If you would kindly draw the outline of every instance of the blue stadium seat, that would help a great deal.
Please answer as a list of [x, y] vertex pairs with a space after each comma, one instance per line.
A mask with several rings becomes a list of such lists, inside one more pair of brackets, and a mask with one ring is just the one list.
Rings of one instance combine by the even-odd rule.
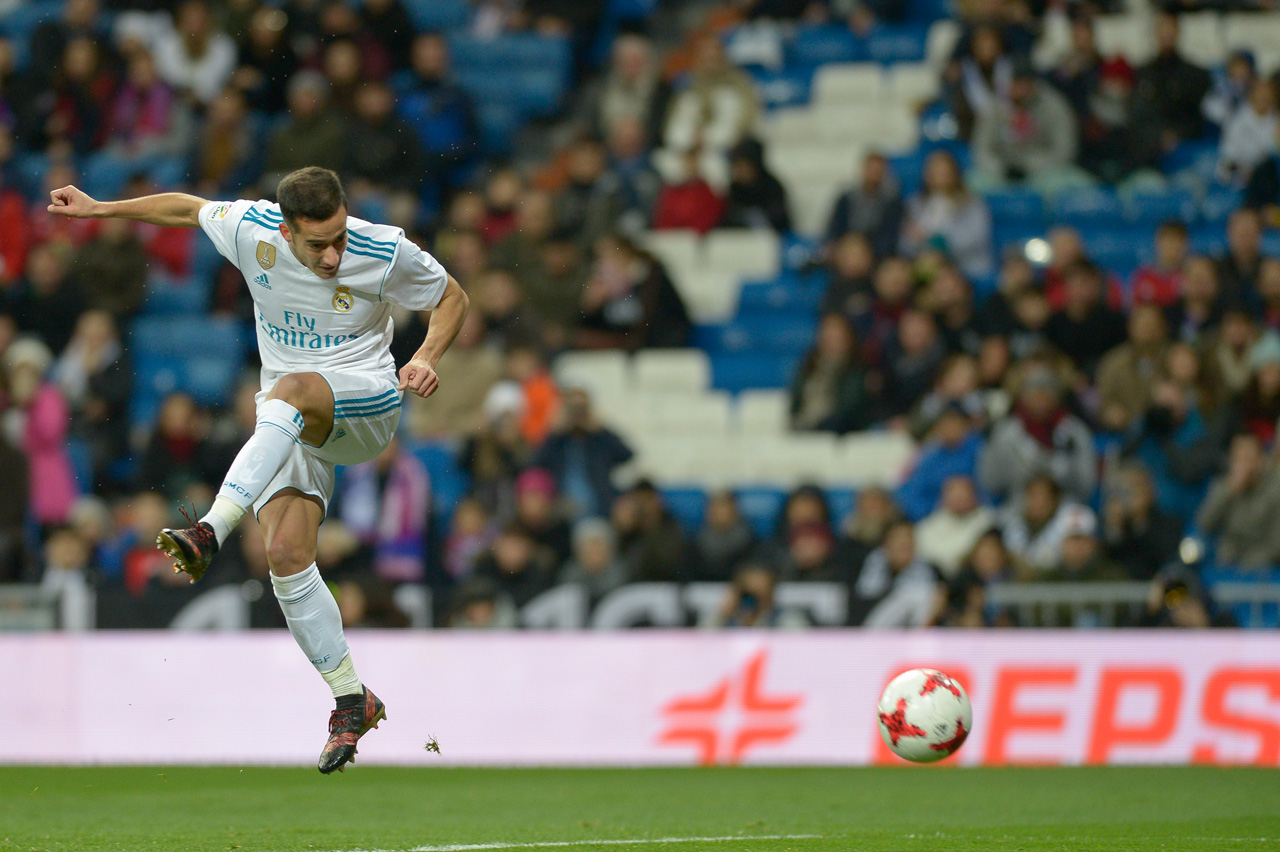
[[469, 16], [468, 0], [404, 0], [405, 8], [417, 32], [450, 30], [465, 25]]
[[721, 328], [716, 349], [721, 352], [739, 353], [768, 351], [801, 355], [811, 347], [815, 333], [817, 318], [812, 311], [782, 311], [767, 309], [761, 312], [739, 313], [738, 317]]
[[458, 69], [456, 75], [459, 84], [480, 103], [499, 103], [512, 108], [517, 115], [524, 116], [536, 115], [545, 116], [558, 109], [566, 90], [567, 76], [562, 72], [553, 68], [534, 68], [502, 72], [492, 68], [478, 67]]
[[867, 34], [867, 51], [873, 61], [887, 64], [924, 61], [925, 56], [927, 33], [927, 26], [908, 24], [877, 25]]
[[1131, 221], [1148, 223], [1154, 225], [1167, 220], [1176, 219], [1185, 223], [1195, 220], [1198, 211], [1195, 197], [1188, 189], [1174, 187], [1158, 193], [1139, 193], [1128, 198], [1124, 205], [1126, 218]]
[[1240, 206], [1243, 194], [1240, 190], [1230, 187], [1215, 185], [1207, 190], [1200, 206], [1200, 214], [1204, 221], [1214, 223], [1225, 223], [1232, 212]]
[[1044, 238], [1047, 228], [1043, 222], [1005, 222], [993, 222], [993, 243], [998, 253], [1020, 245], [1033, 238]]
[[739, 299], [739, 313], [744, 314], [772, 311], [815, 312], [821, 302], [822, 292], [818, 289], [799, 286], [795, 283], [774, 282], [748, 282], [742, 286]]
[[768, 488], [742, 488], [735, 491], [742, 516], [751, 526], [759, 538], [764, 539], [772, 536], [779, 516], [786, 499], [786, 494], [783, 490]]
[[925, 151], [919, 149], [903, 155], [889, 157], [889, 162], [892, 172], [897, 178], [905, 194], [909, 196], [917, 192], [921, 186], [924, 168], [924, 162], [927, 155]]
[[99, 151], [89, 156], [84, 163], [82, 178], [82, 186], [87, 193], [98, 198], [109, 198], [118, 196], [128, 181], [137, 173], [144, 170], [132, 163], [118, 158], [106, 151]]
[[142, 307], [143, 313], [150, 316], [173, 315], [187, 317], [203, 313], [209, 303], [209, 294], [208, 279], [198, 279], [193, 276], [185, 280], [158, 275], [152, 275], [148, 283]]
[[1264, 257], [1275, 257], [1280, 256], [1280, 231], [1274, 230], [1269, 230], [1263, 233], [1261, 244], [1261, 251]]
[[181, 389], [188, 393], [201, 405], [212, 406], [222, 406], [230, 403], [243, 364], [242, 359], [232, 359], [224, 357], [210, 357], [201, 355], [187, 358], [182, 366], [183, 382]]
[[455, 69], [485, 68], [509, 73], [541, 70], [567, 74], [572, 66], [571, 44], [567, 38], [526, 33], [512, 33], [489, 39], [466, 34], [454, 34], [448, 37]]
[[1043, 224], [1045, 209], [1044, 198], [1038, 193], [1029, 189], [1015, 188], [1008, 188], [986, 193], [984, 197], [994, 222], [1000, 223], [1007, 222], [1022, 224], [1033, 223]]
[[608, 14], [617, 20], [624, 21], [644, 19], [653, 13], [658, 4], [659, 0], [608, 0]]
[[773, 353], [747, 352], [713, 353], [711, 357], [713, 385], [716, 389], [732, 392], [754, 388], [772, 388], [776, 389], [789, 387], [797, 371], [801, 358], [799, 354], [789, 356]]
[[849, 516], [855, 508], [857, 497], [857, 492], [851, 489], [833, 488], [826, 491], [826, 498], [832, 521], [833, 526], [838, 529], [845, 518]]
[[451, 516], [453, 508], [470, 490], [469, 476], [458, 465], [455, 450], [449, 445], [440, 441], [409, 445], [409, 450], [422, 461], [428, 472], [433, 498], [433, 506], [436, 512], [446, 516]]
[[835, 25], [816, 26], [810, 25], [798, 27], [789, 47], [789, 65], [800, 65], [814, 67], [829, 63], [863, 61], [868, 57], [863, 42], [846, 27]]
[[1216, 255], [1226, 250], [1226, 238], [1223, 226], [1218, 224], [1197, 227], [1190, 230], [1189, 235], [1189, 249], [1192, 254]]
[[89, 493], [93, 491], [95, 484], [93, 474], [92, 452], [88, 442], [80, 438], [71, 437], [67, 439], [65, 447], [77, 484], [82, 492]]
[[696, 532], [702, 525], [707, 501], [707, 495], [701, 488], [665, 488], [661, 491], [665, 504], [686, 531], [691, 534]]
[[17, 155], [12, 162], [14, 177], [18, 185], [14, 187], [30, 198], [34, 198], [40, 194], [43, 187], [44, 176], [48, 166], [48, 159], [46, 155], [40, 152], [31, 152]]
[[205, 356], [241, 359], [248, 345], [248, 332], [241, 324], [232, 319], [196, 317], [179, 318], [163, 317], [142, 317], [134, 322], [131, 332], [131, 339], [133, 350], [141, 355], [166, 356], [170, 358], [181, 358], [196, 350]]
[[776, 70], [757, 67], [750, 68], [749, 72], [753, 79], [762, 104], [767, 109], [804, 105], [810, 101], [812, 86], [813, 68], [809, 66], [796, 66]]
[[1068, 190], [1058, 194], [1052, 201], [1049, 213], [1050, 219], [1056, 223], [1069, 224], [1094, 227], [1111, 222], [1120, 222], [1123, 217], [1123, 206], [1114, 191], [1103, 188], [1083, 188], [1085, 189]]
[[1139, 229], [1103, 225], [1080, 227], [1080, 233], [1088, 255], [1094, 262], [1125, 279], [1129, 277], [1138, 266], [1141, 258], [1150, 251], [1152, 233], [1150, 228]]
[[1180, 143], [1174, 150], [1163, 157], [1160, 163], [1160, 171], [1166, 175], [1173, 175], [1184, 172], [1192, 173], [1206, 180], [1211, 180], [1216, 172], [1219, 155], [1217, 142], [1213, 140], [1193, 140]]
[[36, 28], [45, 21], [61, 19], [63, 0], [27, 0], [16, 5], [11, 11], [0, 17], [0, 35], [9, 39], [16, 45], [20, 43], [25, 45]]
[[907, 20], [923, 24], [928, 24], [941, 19], [956, 17], [956, 11], [952, 0], [908, 0]]
[[510, 151], [521, 125], [521, 118], [517, 109], [509, 104], [482, 100], [477, 106], [476, 113], [483, 146], [487, 153], [504, 154]]

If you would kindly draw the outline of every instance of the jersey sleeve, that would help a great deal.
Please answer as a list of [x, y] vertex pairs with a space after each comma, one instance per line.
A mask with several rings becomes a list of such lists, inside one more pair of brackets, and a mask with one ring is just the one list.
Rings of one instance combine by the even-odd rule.
[[238, 255], [236, 243], [236, 234], [244, 216], [254, 202], [247, 200], [238, 200], [233, 202], [219, 201], [212, 201], [201, 207], [198, 216], [200, 227], [206, 233], [222, 256], [238, 267]]
[[401, 237], [398, 251], [392, 265], [388, 268], [380, 295], [382, 299], [411, 310], [430, 310], [438, 304], [444, 293], [448, 282], [448, 275], [438, 260], [406, 238]]

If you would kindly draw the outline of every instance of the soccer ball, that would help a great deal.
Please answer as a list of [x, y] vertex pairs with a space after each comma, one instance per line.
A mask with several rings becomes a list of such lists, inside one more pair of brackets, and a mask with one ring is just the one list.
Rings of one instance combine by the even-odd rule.
[[878, 703], [879, 728], [881, 736], [890, 749], [901, 758], [914, 762], [927, 763], [940, 760], [956, 752], [964, 742], [972, 728], [972, 708], [966, 692], [958, 682], [940, 671], [929, 669], [914, 669], [898, 674], [885, 689]]

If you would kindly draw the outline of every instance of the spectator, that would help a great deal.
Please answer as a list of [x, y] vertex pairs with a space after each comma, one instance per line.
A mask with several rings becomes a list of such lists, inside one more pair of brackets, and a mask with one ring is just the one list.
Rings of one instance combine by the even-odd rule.
[[901, 246], [904, 252], [914, 255], [930, 248], [940, 250], [949, 256], [968, 277], [984, 278], [994, 271], [990, 213], [982, 200], [968, 191], [954, 156], [941, 148], [930, 153], [926, 161], [922, 191], [908, 202]]
[[522, 607], [553, 585], [555, 565], [551, 554], [539, 546], [520, 525], [511, 522], [501, 530], [489, 551], [477, 560], [476, 576], [494, 584], [499, 594], [508, 598], [516, 608]]
[[917, 553], [913, 526], [908, 521], [896, 521], [887, 528], [882, 546], [873, 551], [862, 565], [853, 589], [852, 622], [870, 628], [895, 628], [924, 626], [933, 612], [938, 577], [937, 571]]
[[1256, 304], [1256, 286], [1263, 257], [1261, 250], [1262, 224], [1258, 211], [1246, 207], [1238, 209], [1231, 214], [1227, 226], [1227, 250], [1216, 259], [1223, 299], [1230, 303]]
[[1130, 291], [1134, 304], [1152, 303], [1165, 308], [1177, 300], [1182, 291], [1182, 278], [1187, 261], [1188, 235], [1186, 225], [1176, 219], [1164, 222], [1157, 228], [1155, 236], [1155, 263], [1140, 267], [1134, 275]]
[[1081, 261], [1066, 271], [1066, 302], [1062, 309], [1055, 312], [1045, 327], [1046, 336], [1055, 347], [1070, 358], [1076, 368], [1089, 377], [1093, 376], [1100, 361], [1107, 352], [1124, 342], [1126, 335], [1125, 319], [1122, 314], [1106, 305], [1103, 292], [1104, 280], [1103, 271], [1089, 261]]
[[567, 347], [572, 333], [582, 319], [581, 307], [584, 289], [590, 271], [584, 259], [582, 250], [573, 232], [562, 228], [550, 234], [532, 263], [526, 262], [516, 271], [525, 292], [525, 301], [531, 312], [540, 319], [538, 335], [549, 350], [557, 351]]
[[32, 139], [33, 146], [47, 149], [52, 143], [63, 143], [70, 146], [77, 155], [85, 155], [102, 146], [107, 128], [105, 112], [112, 99], [115, 83], [104, 62], [98, 41], [81, 35], [68, 41], [49, 90], [38, 97], [33, 104], [38, 117], [32, 121], [39, 129]]
[[[359, 49], [350, 37], [340, 37], [327, 43], [320, 56], [320, 69], [330, 84], [330, 103], [343, 116], [349, 118], [354, 112], [356, 91], [361, 84], [362, 74], [368, 74], [367, 70], [362, 69], [362, 58]], [[343, 8], [342, 16], [351, 14], [351, 10], [341, 3], [328, 3], [325, 10]]]
[[667, 177], [654, 204], [652, 226], [656, 229], [692, 229], [703, 235], [718, 225], [724, 213], [724, 201], [707, 180], [701, 175], [698, 151], [692, 150], [684, 154], [679, 165], [667, 167]]
[[100, 42], [108, 30], [98, 0], [67, 0], [62, 4], [61, 15], [58, 19], [47, 18], [40, 22], [30, 34], [28, 71], [36, 77], [37, 84], [43, 83], [56, 72], [67, 45], [78, 37]]
[[879, 152], [872, 152], [865, 157], [862, 163], [860, 183], [842, 193], [836, 201], [827, 223], [825, 239], [829, 252], [845, 234], [856, 233], [867, 239], [875, 256], [884, 257], [897, 252], [905, 209], [900, 184], [890, 169], [887, 158]]
[[540, 320], [524, 306], [524, 292], [512, 273], [504, 269], [496, 268], [485, 272], [474, 282], [472, 299], [475, 311], [481, 316], [485, 325], [484, 345], [501, 350], [525, 341], [536, 340]]
[[164, 398], [161, 404], [155, 427], [140, 461], [136, 484], [137, 490], [159, 492], [170, 498], [177, 498], [191, 485], [217, 482], [221, 472], [212, 468], [206, 439], [207, 419], [190, 396], [181, 392], [173, 392]]
[[1209, 121], [1223, 128], [1239, 108], [1246, 104], [1257, 76], [1256, 64], [1252, 53], [1246, 49], [1237, 48], [1228, 55], [1222, 66], [1212, 70], [1211, 89], [1202, 103], [1202, 112]]
[[973, 141], [976, 172], [985, 183], [992, 184], [1028, 182], [1041, 191], [1050, 192], [1091, 183], [1091, 178], [1075, 165], [1079, 141], [1078, 123], [1069, 103], [1052, 87], [1039, 81], [1030, 64], [1019, 64], [1014, 72], [1007, 102], [998, 103], [980, 116], [975, 127]]
[[286, 107], [286, 86], [298, 70], [299, 62], [288, 40], [287, 24], [291, 23], [284, 10], [273, 6], [262, 5], [251, 14], [247, 34], [239, 50], [239, 66], [231, 78], [235, 88], [243, 93], [251, 109], [270, 114], [279, 113]]
[[1014, 305], [1022, 294], [1039, 289], [1040, 284], [1034, 267], [1021, 251], [1005, 252], [997, 278], [995, 292], [989, 295], [983, 306], [979, 319], [979, 331], [988, 339], [995, 336], [1008, 338], [1020, 328]]
[[20, 338], [10, 344], [5, 352], [5, 361], [9, 404], [5, 411], [5, 426], [9, 441], [21, 450], [25, 457], [28, 474], [26, 490], [29, 495], [28, 517], [43, 527], [65, 523], [79, 491], [68, 454], [67, 439], [70, 415], [66, 401], [56, 385], [45, 377], [52, 364], [52, 354], [45, 344], [34, 338]]
[[855, 333], [861, 341], [864, 359], [870, 367], [878, 367], [883, 364], [890, 341], [897, 330], [902, 315], [909, 309], [914, 293], [915, 284], [910, 263], [901, 257], [890, 257], [881, 262], [875, 271], [872, 282], [872, 294], [870, 302], [851, 317]]
[[1158, 571], [1177, 557], [1183, 526], [1179, 518], [1159, 508], [1156, 501], [1155, 485], [1148, 471], [1142, 465], [1130, 464], [1120, 469], [1104, 491], [1102, 514], [1104, 538], [1107, 556], [1126, 569], [1131, 579], [1146, 580], [1155, 577]]
[[661, 179], [650, 163], [645, 135], [647, 127], [634, 119], [622, 118], [612, 124], [606, 141], [609, 157], [607, 170], [602, 179], [602, 191], [610, 200], [610, 205], [616, 212], [618, 229], [630, 233], [642, 230], [652, 221], [656, 202], [662, 187]]
[[1110, 351], [1099, 363], [1095, 384], [1098, 394], [1098, 419], [1103, 426], [1109, 429], [1123, 431], [1129, 428], [1147, 409], [1154, 380], [1163, 366], [1168, 343], [1168, 337], [1163, 313], [1153, 304], [1138, 304], [1128, 316], [1128, 340]]
[[727, 61], [721, 41], [713, 35], [708, 34], [699, 38], [694, 49], [694, 61], [687, 88], [673, 95], [663, 131], [664, 146], [672, 153], [683, 154], [701, 147], [707, 155], [722, 157], [754, 127], [758, 107], [755, 89], [747, 75]]
[[341, 116], [329, 108], [329, 83], [316, 71], [302, 70], [290, 79], [287, 91], [288, 109], [287, 117], [271, 136], [268, 144], [263, 182], [272, 188], [281, 176], [298, 168], [316, 166], [337, 170], [342, 169], [347, 141], [345, 123]]
[[[1251, 357], [1253, 347], [1259, 337], [1259, 329], [1251, 313], [1243, 306], [1232, 306], [1225, 310], [1217, 331], [1210, 338], [1205, 347], [1211, 372], [1221, 378], [1227, 397], [1236, 397], [1244, 391], [1252, 374]], [[1280, 264], [1276, 271], [1280, 274]]]
[[1162, 155], [1172, 150], [1182, 142], [1198, 138], [1203, 133], [1203, 119], [1200, 106], [1210, 88], [1210, 80], [1207, 72], [1183, 58], [1178, 49], [1179, 28], [1177, 16], [1167, 12], [1157, 14], [1155, 25], [1157, 53], [1154, 59], [1139, 69], [1134, 94], [1134, 128], [1140, 136], [1131, 143], [1141, 154], [1143, 162], [1154, 165]]
[[777, 554], [777, 573], [784, 582], [847, 582], [850, 578], [847, 561], [841, 558], [829, 525], [815, 521], [807, 521], [790, 525], [785, 546]]
[[869, 309], [873, 294], [872, 273], [875, 268], [875, 256], [871, 242], [865, 235], [851, 231], [835, 239], [828, 248], [827, 283], [820, 308], [821, 315], [839, 313], [850, 319], [864, 313]]
[[1012, 614], [1006, 610], [990, 611], [987, 600], [987, 590], [989, 586], [1014, 580], [1017, 574], [1012, 556], [1005, 547], [999, 530], [991, 529], [980, 536], [968, 554], [958, 572], [947, 586], [944, 597], [940, 598], [937, 611], [931, 623], [937, 626], [961, 628], [1002, 627], [1015, 626]]
[[572, 532], [558, 497], [555, 481], [545, 469], [535, 467], [524, 470], [515, 480], [515, 505], [514, 522], [520, 526], [537, 545], [550, 553], [556, 566], [562, 566], [572, 555]]
[[1226, 473], [1212, 483], [1208, 494], [1196, 517], [1197, 524], [1207, 533], [1216, 537], [1217, 559], [1220, 564], [1255, 570], [1267, 569], [1280, 561], [1280, 526], [1275, 520], [1280, 512], [1280, 480], [1274, 474], [1271, 463], [1265, 458], [1263, 444], [1256, 436], [1246, 433], [1236, 436], [1231, 442]]
[[344, 628], [405, 628], [410, 626], [410, 619], [395, 602], [393, 586], [381, 578], [365, 575], [350, 577], [339, 582], [335, 597], [339, 606], [341, 620]]
[[359, 32], [377, 44], [384, 60], [378, 64], [391, 69], [403, 68], [409, 65], [415, 28], [412, 21], [401, 0], [364, 0], [359, 8], [360, 23]]
[[96, 235], [74, 251], [70, 259], [69, 292], [82, 295], [87, 308], [106, 311], [121, 320], [133, 317], [141, 307], [147, 286], [149, 259], [136, 223], [120, 219], [104, 219]]
[[[1072, 517], [1066, 527], [1060, 547], [1059, 561], [1044, 579], [1051, 581], [1084, 583], [1115, 582], [1127, 579], [1125, 571], [1108, 558], [1097, 537], [1097, 522], [1093, 515], [1080, 513]], [[1089, 623], [1081, 612], [1074, 617], [1077, 622]]]
[[943, 347], [949, 355], [964, 352], [976, 354], [980, 345], [980, 336], [974, 302], [973, 288], [956, 267], [945, 263], [936, 269], [920, 295], [918, 306], [927, 310], [934, 318], [943, 342]]
[[497, 583], [488, 578], [474, 577], [460, 584], [452, 596], [447, 623], [450, 628], [461, 629], [511, 629], [518, 626], [518, 613], [509, 597], [500, 593]]
[[1080, 503], [1065, 498], [1056, 481], [1048, 474], [1037, 474], [1030, 479], [1019, 497], [1006, 507], [1001, 525], [1004, 540], [1010, 551], [1025, 564], [1031, 577], [1042, 578], [1060, 563], [1062, 555], [1062, 543], [1072, 528], [1078, 525], [1096, 527], [1096, 520], [1091, 510]]
[[10, 309], [17, 324], [18, 330], [35, 334], [55, 352], [61, 352], [69, 341], [78, 317], [85, 307], [84, 299], [75, 282], [69, 275], [70, 250], [64, 243], [44, 243], [33, 248], [28, 258], [25, 279], [10, 296]]
[[[483, 405], [484, 426], [467, 438], [459, 455], [460, 466], [470, 475], [473, 493], [487, 512], [495, 516], [509, 516], [515, 476], [533, 460], [534, 450], [524, 440], [519, 424], [524, 402], [523, 392], [516, 383], [503, 381], [490, 388]], [[561, 493], [568, 493], [564, 482], [560, 482]]]
[[667, 348], [688, 346], [692, 325], [681, 297], [658, 261], [621, 234], [598, 238], [595, 244], [595, 266], [582, 297], [583, 318], [577, 341], [580, 348], [617, 348], [633, 350], [641, 348]]
[[175, 11], [173, 27], [162, 34], [155, 44], [156, 67], [161, 77], [176, 90], [190, 94], [200, 105], [207, 105], [215, 98], [229, 80], [236, 67], [237, 53], [233, 40], [218, 27], [207, 4], [201, 0], [186, 0]]
[[969, 480], [976, 476], [979, 458], [983, 448], [983, 435], [975, 429], [969, 412], [958, 403], [950, 403], [943, 410], [920, 451], [910, 472], [896, 493], [896, 502], [908, 519], [917, 522], [934, 513], [951, 480], [959, 476]]
[[422, 157], [413, 133], [407, 124], [394, 113], [395, 105], [393, 94], [384, 83], [370, 81], [359, 85], [354, 94], [354, 110], [347, 126], [345, 174], [350, 178], [348, 191], [355, 210], [370, 211], [367, 216], [412, 229], [417, 219], [417, 177], [421, 172]]
[[537, 257], [555, 229], [554, 201], [551, 195], [539, 189], [527, 189], [520, 194], [515, 209], [513, 226], [493, 248], [491, 254], [493, 266], [514, 273], [533, 258]]
[[[590, 131], [604, 138], [611, 138], [620, 123], [629, 122], [649, 133], [660, 126], [670, 93], [661, 77], [650, 40], [642, 34], [624, 32], [613, 41], [609, 68], [600, 80], [587, 86], [582, 95], [580, 111], [582, 121]], [[643, 148], [649, 148], [656, 139], [643, 138]]]
[[96, 484], [101, 487], [105, 470], [114, 461], [125, 456], [128, 450], [128, 411], [131, 387], [131, 370], [113, 318], [108, 312], [91, 310], [80, 315], [71, 341], [57, 362], [52, 377], [62, 392], [71, 412], [70, 434], [88, 447]]
[[379, 456], [366, 463], [346, 468], [334, 515], [342, 520], [361, 543], [373, 549], [375, 570], [379, 578], [391, 583], [420, 582], [425, 579], [431, 500], [431, 482], [426, 468], [421, 459], [405, 449], [399, 439], [393, 439]]
[[227, 88], [212, 101], [197, 131], [193, 157], [193, 178], [199, 191], [207, 197], [225, 197], [237, 194], [242, 188], [250, 186], [256, 180], [260, 150], [258, 135], [248, 113], [245, 96], [236, 88]]
[[778, 608], [776, 600], [777, 575], [765, 565], [748, 563], [735, 573], [723, 604], [716, 614], [714, 626], [722, 628], [742, 628], [757, 627], [770, 628], [807, 626], [802, 619]]
[[1240, 398], [1239, 405], [1244, 427], [1266, 445], [1270, 445], [1275, 439], [1277, 421], [1280, 417], [1280, 334], [1269, 330], [1253, 346], [1250, 357], [1252, 375]]
[[891, 495], [884, 487], [873, 486], [860, 491], [854, 510], [845, 520], [842, 527], [842, 543], [848, 551], [850, 564], [861, 565], [868, 555], [883, 543], [886, 530], [902, 516]]
[[[1051, 229], [1048, 235], [1050, 247], [1050, 260], [1044, 272], [1044, 291], [1051, 307], [1054, 311], [1063, 309], [1067, 302], [1068, 277], [1082, 261], [1089, 261], [1080, 232], [1071, 226], [1058, 226]], [[1107, 274], [1107, 306], [1116, 311], [1124, 309], [1125, 297], [1121, 283], [1116, 276]]]
[[550, 472], [561, 494], [571, 504], [573, 517], [600, 516], [614, 504], [617, 494], [610, 478], [614, 469], [632, 458], [633, 453], [618, 435], [599, 423], [593, 414], [589, 395], [582, 389], [568, 389], [562, 398], [562, 422], [549, 437], [537, 455], [537, 464]]
[[1037, 361], [1026, 365], [1017, 384], [1016, 405], [1012, 414], [994, 426], [990, 439], [979, 457], [979, 483], [985, 492], [997, 498], [1011, 497], [1022, 492], [1036, 475], [1048, 475], [1059, 488], [1075, 499], [1088, 500], [1094, 488], [1096, 479], [1096, 457], [1092, 435], [1086, 425], [1066, 409], [1062, 402], [1063, 389], [1060, 380], [1048, 363]]
[[629, 576], [640, 582], [677, 582], [691, 579], [690, 567], [688, 563], [684, 533], [679, 523], [667, 509], [658, 490], [649, 481], [641, 481], [615, 499], [610, 515], [614, 527], [618, 534], [619, 548]]
[[740, 565], [746, 561], [758, 545], [754, 531], [742, 516], [737, 499], [731, 491], [723, 490], [712, 495], [707, 503], [704, 521], [694, 538], [692, 545], [692, 556], [696, 562], [699, 579], [710, 581], [725, 581], [731, 579]]
[[[1203, 256], [1195, 256], [1187, 261], [1180, 296], [1169, 308], [1167, 313], [1168, 323], [1177, 339], [1197, 345], [1203, 342], [1217, 327], [1221, 320], [1225, 306], [1220, 291], [1217, 268], [1211, 259]], [[1266, 267], [1265, 261], [1261, 271], [1265, 275]]]
[[923, 441], [949, 407], [958, 407], [969, 417], [976, 428], [986, 431], [988, 410], [988, 392], [980, 386], [981, 379], [978, 360], [971, 355], [962, 354], [952, 356], [945, 362], [932, 389], [919, 403], [912, 415], [909, 427], [913, 437]]
[[485, 212], [480, 230], [486, 246], [496, 246], [516, 228], [517, 216], [517, 208], [525, 189], [523, 179], [514, 168], [501, 168], [491, 175], [485, 184], [484, 191]]
[[[1007, 54], [1000, 30], [994, 25], [979, 25], [971, 31], [967, 44], [968, 50], [944, 69], [943, 80], [948, 102], [957, 119], [959, 138], [967, 142], [972, 139], [975, 127], [981, 118], [1007, 98], [1012, 82], [1014, 62]], [[963, 50], [964, 45], [959, 45], [957, 51]]]
[[1058, 61], [1049, 75], [1049, 79], [1065, 97], [1077, 115], [1078, 120], [1083, 121], [1089, 113], [1089, 104], [1091, 97], [1098, 88], [1106, 64], [1096, 44], [1093, 19], [1088, 13], [1077, 13], [1070, 17], [1070, 48]]
[[459, 582], [473, 575], [477, 559], [490, 548], [498, 532], [492, 518], [478, 499], [473, 496], [467, 496], [460, 499], [454, 509], [445, 543], [443, 559], [446, 576], [454, 582]]
[[591, 601], [595, 602], [624, 584], [629, 580], [626, 567], [617, 554], [616, 536], [610, 522], [602, 518], [591, 517], [580, 520], [574, 525], [572, 535], [573, 557], [559, 572], [559, 582], [583, 585]]
[[1088, 96], [1086, 112], [1080, 116], [1080, 165], [1105, 182], [1119, 182], [1143, 165], [1141, 151], [1136, 150], [1132, 144], [1135, 118], [1132, 105], [1136, 75], [1131, 65], [1121, 57], [1113, 57], [1102, 64], [1096, 84]]
[[955, 580], [964, 562], [984, 535], [995, 526], [996, 518], [994, 511], [980, 503], [976, 485], [971, 475], [953, 474], [943, 481], [940, 501], [932, 512], [920, 520], [916, 527], [917, 546], [922, 557], [937, 568], [946, 580]]
[[605, 176], [608, 163], [604, 147], [596, 138], [585, 136], [577, 139], [570, 145], [566, 158], [567, 183], [556, 195], [553, 203], [555, 227], [565, 232], [574, 234], [582, 245], [588, 246], [598, 237], [616, 228], [620, 213]]
[[188, 146], [191, 133], [191, 117], [171, 87], [159, 78], [154, 60], [150, 53], [139, 51], [129, 58], [126, 79], [115, 93], [114, 100], [106, 117], [108, 152], [137, 168], [146, 168], [152, 158], [182, 155]]
[[930, 390], [945, 359], [946, 352], [938, 335], [936, 323], [931, 315], [918, 309], [909, 309], [902, 314], [895, 334], [889, 341], [885, 351], [883, 368], [884, 380], [884, 392], [882, 398], [884, 413], [891, 418], [905, 417]]
[[849, 321], [839, 314], [827, 314], [820, 320], [815, 344], [806, 357], [792, 386], [790, 397], [790, 416], [792, 429], [844, 433], [864, 427], [867, 423], [867, 397], [865, 387], [865, 371], [862, 366], [856, 338]]
[[[439, 373], [451, 377], [427, 401], [413, 395], [406, 399], [406, 422], [413, 434], [418, 437], [462, 437], [482, 427], [484, 420], [484, 401], [491, 388], [503, 377], [503, 363], [501, 357], [494, 349], [482, 345], [484, 337], [484, 321], [479, 311], [470, 311], [454, 343], [442, 356], [438, 365]], [[408, 341], [416, 349], [424, 335], [416, 335]], [[397, 364], [406, 363], [397, 357]]]
[[1237, 626], [1229, 614], [1213, 610], [1211, 599], [1207, 596], [1193, 572], [1179, 566], [1172, 566], [1152, 580], [1145, 610], [1139, 622], [1139, 626], [1155, 628], [1199, 629]]
[[1271, 330], [1280, 330], [1280, 259], [1274, 258], [1264, 258], [1259, 268], [1256, 295], [1261, 305], [1260, 319], [1263, 326]]
[[1219, 151], [1218, 176], [1220, 180], [1242, 186], [1255, 168], [1275, 153], [1277, 130], [1280, 126], [1277, 119], [1277, 102], [1275, 86], [1272, 80], [1263, 77], [1252, 84], [1247, 102], [1239, 107], [1224, 126]]
[[781, 235], [791, 232], [791, 222], [785, 189], [764, 163], [764, 147], [755, 139], [745, 138], [732, 149], [729, 156], [730, 183], [721, 226], [728, 227], [771, 229]]

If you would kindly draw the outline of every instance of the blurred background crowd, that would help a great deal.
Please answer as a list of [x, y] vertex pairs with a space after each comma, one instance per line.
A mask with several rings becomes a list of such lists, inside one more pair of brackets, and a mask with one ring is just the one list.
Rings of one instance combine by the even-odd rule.
[[[472, 314], [439, 368], [443, 387], [432, 400], [407, 399], [401, 437], [376, 461], [343, 471], [318, 558], [351, 626], [416, 624], [404, 588], [426, 589], [430, 623], [471, 628], [527, 625], [529, 607], [570, 583], [594, 604], [632, 583], [726, 584], [700, 624], [798, 626], [814, 621], [783, 601], [787, 584], [827, 583], [841, 598], [835, 622], [884, 626], [1030, 626], [1027, 613], [994, 587], [1113, 584], [1130, 606], [1108, 623], [1174, 626], [1275, 625], [1275, 608], [1218, 601], [1215, 588], [1269, 588], [1280, 559], [1280, 483], [1273, 454], [1280, 407], [1280, 233], [1277, 85], [1280, 17], [1254, 1], [1141, 5], [1031, 0], [608, 0], [304, 0], [0, 2], [0, 456], [0, 581], [48, 596], [91, 593], [98, 627], [165, 626], [206, 591], [232, 590], [256, 627], [284, 623], [269, 594], [262, 540], [250, 518], [197, 588], [174, 576], [152, 539], [186, 505], [201, 509], [254, 424], [253, 306], [242, 278], [199, 234], [123, 222], [50, 218], [47, 191], [73, 182], [103, 199], [178, 188], [212, 199], [269, 198], [280, 175], [309, 164], [343, 174], [354, 215], [395, 224], [439, 258], [472, 295]], [[421, 342], [428, 316], [397, 315], [395, 355], [402, 364]], [[1047, 591], [1034, 624], [1099, 623]]]

